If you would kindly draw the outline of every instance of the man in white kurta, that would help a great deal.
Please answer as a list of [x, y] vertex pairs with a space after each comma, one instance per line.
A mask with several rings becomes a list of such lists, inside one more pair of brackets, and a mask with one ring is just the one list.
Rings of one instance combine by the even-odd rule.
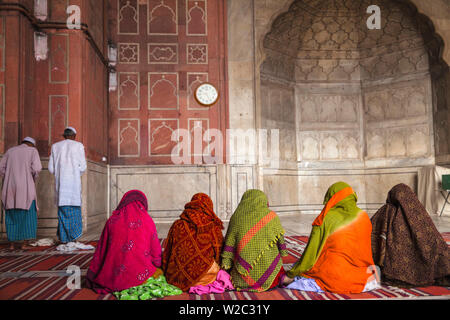
[[64, 140], [54, 144], [51, 149], [51, 154], [48, 166], [49, 172], [55, 175], [56, 197], [58, 208], [58, 237], [62, 243], [72, 242], [81, 237], [82, 233], [82, 222], [81, 207], [82, 203], [81, 194], [81, 177], [87, 167], [84, 148], [82, 143], [75, 141], [76, 135], [76, 129], [69, 127], [64, 130]]

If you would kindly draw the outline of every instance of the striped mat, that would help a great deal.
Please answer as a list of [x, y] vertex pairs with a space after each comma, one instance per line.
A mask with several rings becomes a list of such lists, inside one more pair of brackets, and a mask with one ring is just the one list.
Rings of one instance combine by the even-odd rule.
[[[80, 251], [69, 253], [61, 253], [55, 250], [55, 247], [37, 248], [26, 251], [7, 252], [5, 244], [0, 249], [0, 300], [115, 300], [114, 295], [99, 295], [84, 287], [84, 277], [93, 255], [93, 251]], [[450, 287], [428, 287], [404, 289], [388, 286], [384, 286], [380, 289], [360, 294], [351, 294], [317, 293], [277, 288], [268, 292], [256, 293], [231, 291], [220, 294], [198, 295], [185, 293], [178, 296], [168, 297], [161, 300], [352, 300], [414, 298], [439, 298], [450, 299]], [[286, 242], [289, 255], [282, 260], [287, 270], [296, 262], [303, 252], [308, 240], [308, 236], [286, 236]], [[81, 270], [81, 289], [70, 290], [66, 284], [68, 279], [67, 268], [72, 265], [77, 265]], [[450, 233], [442, 233], [444, 238], [450, 246]], [[95, 241], [88, 244], [96, 246]]]

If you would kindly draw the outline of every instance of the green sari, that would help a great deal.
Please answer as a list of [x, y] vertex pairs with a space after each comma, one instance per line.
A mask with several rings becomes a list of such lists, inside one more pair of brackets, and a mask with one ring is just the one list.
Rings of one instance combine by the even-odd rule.
[[286, 248], [284, 238], [284, 230], [281, 225], [279, 217], [272, 211], [268, 207], [268, 202], [267, 197], [261, 190], [248, 190], [243, 196], [239, 205], [231, 218], [225, 239], [224, 246], [221, 256], [222, 258], [221, 267], [230, 273], [234, 287], [238, 290], [243, 290], [259, 292], [270, 289], [282, 269], [282, 256], [287, 256]]

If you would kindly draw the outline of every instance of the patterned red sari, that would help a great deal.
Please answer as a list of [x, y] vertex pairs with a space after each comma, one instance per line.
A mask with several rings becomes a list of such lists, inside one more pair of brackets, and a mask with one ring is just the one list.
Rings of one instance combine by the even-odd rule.
[[127, 289], [140, 285], [150, 278], [161, 265], [161, 248], [154, 222], [148, 213], [148, 205], [146, 196], [141, 191], [133, 190], [125, 194], [117, 208], [107, 222], [104, 228], [86, 277], [88, 287], [100, 294], [110, 293]]
[[[190, 202], [185, 205], [185, 209], [178, 220], [174, 222], [169, 231], [168, 237], [165, 243], [164, 248], [162, 268], [168, 282], [184, 291], [197, 284], [208, 272], [213, 266], [215, 261], [219, 265], [219, 259], [223, 243], [223, 237], [222, 233], [223, 225], [222, 221], [217, 217], [213, 210], [213, 203], [209, 196], [202, 193], [193, 196]], [[216, 279], [213, 277], [211, 282]]]

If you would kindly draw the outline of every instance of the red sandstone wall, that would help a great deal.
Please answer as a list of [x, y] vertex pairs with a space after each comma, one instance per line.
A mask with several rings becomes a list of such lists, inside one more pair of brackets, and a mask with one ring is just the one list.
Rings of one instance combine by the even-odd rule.
[[[91, 42], [83, 30], [68, 30], [64, 25], [68, 17], [66, 10], [69, 0], [50, 0], [49, 5], [49, 15], [45, 23], [37, 24], [32, 19], [33, 1], [8, 1], [14, 10], [0, 10], [0, 154], [28, 135], [33, 136], [37, 141], [37, 147], [42, 157], [48, 157], [52, 144], [62, 139], [61, 135], [67, 124], [76, 127], [79, 133], [77, 139], [85, 144], [87, 156], [90, 160], [101, 161], [102, 156], [107, 156], [107, 71], [104, 61], [104, 54], [106, 50], [105, 21], [106, 0], [71, 0], [70, 4], [80, 5], [81, 11], [81, 22], [87, 24], [87, 30], [92, 36]], [[36, 61], [34, 57], [33, 25], [48, 34], [49, 39], [48, 44], [49, 48], [48, 59], [43, 61]], [[62, 26], [53, 25], [62, 22]]]
[[[116, 165], [171, 164], [170, 154], [175, 144], [171, 139], [172, 132], [179, 128], [192, 130], [195, 121], [201, 121], [203, 131], [211, 128], [223, 130], [227, 128], [227, 122], [226, 49], [226, 16], [225, 7], [226, 1], [218, 0], [113, 0], [108, 2], [109, 36], [118, 45], [118, 90], [110, 92], [110, 116], [109, 120], [110, 162]], [[201, 82], [209, 81], [220, 89], [221, 100], [211, 108], [200, 107], [194, 99], [193, 92]]]

